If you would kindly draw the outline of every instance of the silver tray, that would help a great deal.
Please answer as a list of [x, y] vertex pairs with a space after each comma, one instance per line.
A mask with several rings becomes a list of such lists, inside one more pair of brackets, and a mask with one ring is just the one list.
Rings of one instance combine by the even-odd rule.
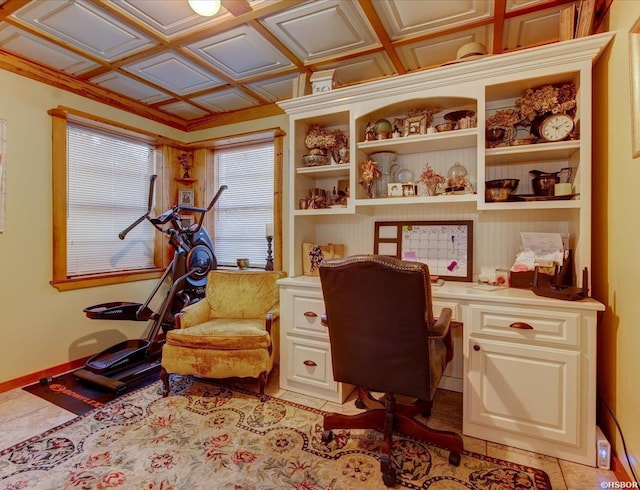
[[549, 201], [566, 200], [570, 200], [580, 195], [578, 192], [573, 194], [564, 195], [558, 196], [537, 196], [532, 194], [514, 195], [509, 196], [508, 201]]

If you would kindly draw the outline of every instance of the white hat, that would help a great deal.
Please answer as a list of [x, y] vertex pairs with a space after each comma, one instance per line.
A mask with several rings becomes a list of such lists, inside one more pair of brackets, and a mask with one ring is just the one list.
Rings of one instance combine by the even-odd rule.
[[488, 55], [486, 46], [484, 44], [477, 42], [470, 42], [465, 44], [459, 48], [456, 55], [456, 59], [452, 61], [444, 63], [442, 66], [464, 62], [473, 60], [478, 59], [484, 57]]

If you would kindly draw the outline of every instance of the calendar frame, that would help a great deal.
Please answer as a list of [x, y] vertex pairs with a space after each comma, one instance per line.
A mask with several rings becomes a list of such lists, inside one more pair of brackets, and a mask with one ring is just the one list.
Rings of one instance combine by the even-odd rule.
[[[445, 231], [450, 228], [452, 233], [461, 234], [466, 241], [466, 246], [459, 257], [463, 259], [464, 266], [458, 275], [452, 275], [437, 273], [438, 276], [445, 280], [471, 282], [473, 275], [473, 220], [443, 220], [441, 221], [395, 221], [375, 222], [374, 241], [374, 254], [393, 256], [399, 259], [403, 258], [403, 228], [417, 226], [424, 227], [433, 227], [435, 231], [440, 230], [444, 227]], [[423, 253], [417, 257], [417, 261], [428, 264], [434, 262], [436, 258]], [[430, 267], [430, 274], [436, 274]]]

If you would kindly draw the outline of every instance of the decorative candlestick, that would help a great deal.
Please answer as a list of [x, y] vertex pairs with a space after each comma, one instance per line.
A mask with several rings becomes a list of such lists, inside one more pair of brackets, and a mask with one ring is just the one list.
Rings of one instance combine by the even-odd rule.
[[268, 246], [267, 250], [267, 254], [265, 270], [268, 271], [273, 271], [274, 269], [274, 260], [272, 254], [272, 246], [273, 236], [267, 236], [266, 238]]
[[273, 229], [273, 224], [269, 222], [266, 226], [266, 233], [265, 233], [268, 246], [267, 250], [267, 254], [265, 270], [270, 271], [274, 271], [274, 263], [272, 253]]

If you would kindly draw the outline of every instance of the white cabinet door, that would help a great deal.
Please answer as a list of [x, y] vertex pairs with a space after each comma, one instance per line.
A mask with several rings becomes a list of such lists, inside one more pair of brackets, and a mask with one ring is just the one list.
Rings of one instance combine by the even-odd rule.
[[[469, 419], [472, 424], [479, 424], [488, 428], [502, 430], [555, 442], [575, 445], [579, 443], [580, 414], [578, 397], [580, 376], [580, 353], [576, 351], [554, 349], [483, 339], [470, 338], [468, 375], [470, 389], [468, 393]], [[482, 430], [476, 427], [478, 434], [468, 434], [482, 438]]]

